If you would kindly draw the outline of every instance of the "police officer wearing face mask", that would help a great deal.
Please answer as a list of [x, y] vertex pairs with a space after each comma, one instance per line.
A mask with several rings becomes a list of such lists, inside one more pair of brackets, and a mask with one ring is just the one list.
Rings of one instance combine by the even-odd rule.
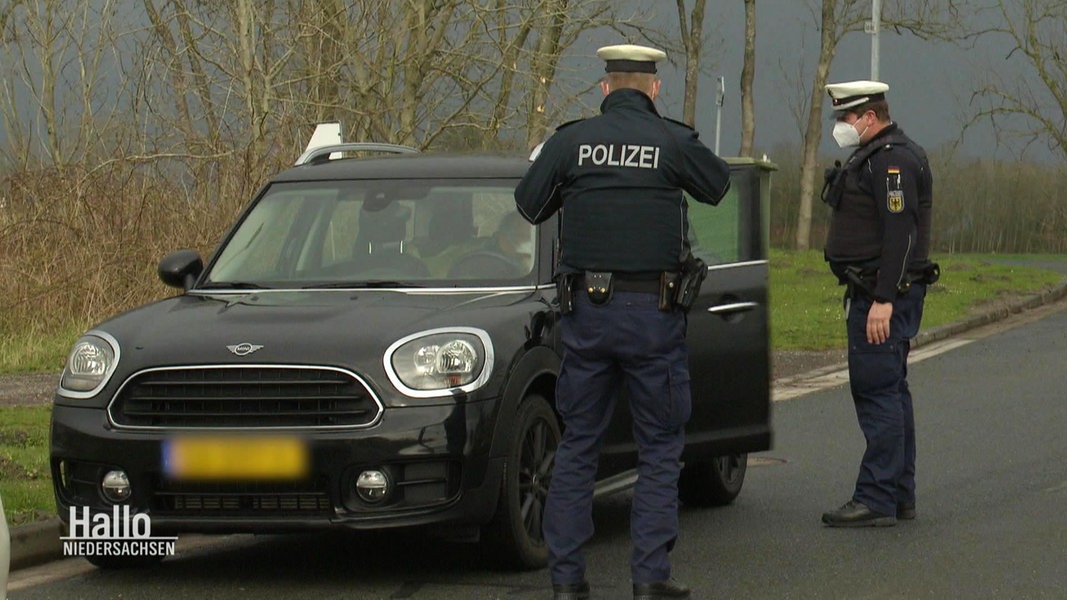
[[839, 282], [846, 286], [847, 327], [850, 386], [859, 422], [867, 442], [852, 498], [845, 505], [822, 515], [822, 522], [832, 527], [892, 526], [900, 519], [915, 518], [915, 433], [911, 395], [906, 378], [910, 340], [918, 333], [927, 286], [938, 278], [938, 266], [929, 261], [932, 185], [931, 171], [924, 150], [909, 138], [890, 117], [885, 95], [889, 86], [882, 82], [858, 81], [827, 85], [836, 115], [833, 136], [842, 148], [856, 148], [843, 166], [828, 172], [823, 199], [834, 209], [824, 255]]
[[600, 116], [562, 125], [543, 145], [515, 192], [518, 211], [532, 223], [540, 223], [559, 210], [561, 223], [561, 254], [557, 270], [564, 352], [555, 401], [564, 425], [544, 513], [544, 533], [555, 600], [581, 600], [589, 597], [582, 547], [593, 535], [592, 498], [600, 448], [622, 381], [627, 385], [639, 456], [631, 517], [633, 598], [641, 600], [690, 597], [689, 588], [671, 578], [669, 555], [678, 534], [678, 483], [685, 424], [691, 412], [684, 303], [687, 273], [706, 274], [706, 264], [693, 265], [688, 241], [686, 191], [697, 201], [716, 205], [729, 188], [729, 167], [700, 141], [692, 127], [660, 117], [653, 102], [660, 88], [655, 64], [666, 55], [657, 49], [631, 45], [602, 47], [597, 54], [607, 62]]

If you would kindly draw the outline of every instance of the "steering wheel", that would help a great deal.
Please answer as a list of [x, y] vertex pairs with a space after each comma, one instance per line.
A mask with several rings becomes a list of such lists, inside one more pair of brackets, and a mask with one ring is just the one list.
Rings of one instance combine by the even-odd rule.
[[513, 278], [521, 275], [521, 268], [515, 261], [504, 255], [495, 252], [482, 250], [465, 256], [457, 260], [450, 268], [448, 272], [448, 278]]

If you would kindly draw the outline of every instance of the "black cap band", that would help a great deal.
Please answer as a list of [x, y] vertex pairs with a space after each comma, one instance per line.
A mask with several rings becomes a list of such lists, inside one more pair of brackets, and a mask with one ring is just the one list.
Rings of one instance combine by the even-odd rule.
[[835, 107], [851, 103], [863, 99], [862, 103], [855, 105], [857, 106], [881, 100], [885, 100], [885, 93], [876, 93], [874, 94], [864, 94], [852, 96], [844, 98], [833, 98], [831, 95], [833, 107]]
[[651, 73], [657, 73], [656, 63], [651, 61], [641, 61], [620, 59], [606, 60], [605, 72], [628, 72]]

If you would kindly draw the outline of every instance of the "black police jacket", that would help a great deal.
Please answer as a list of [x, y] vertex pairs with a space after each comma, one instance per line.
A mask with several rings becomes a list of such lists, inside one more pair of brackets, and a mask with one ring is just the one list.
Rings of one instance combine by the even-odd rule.
[[878, 274], [873, 295], [879, 301], [887, 302], [893, 299], [908, 273], [919, 271], [928, 263], [932, 201], [932, 175], [925, 152], [894, 123], [889, 125], [851, 155], [825, 199], [834, 208], [824, 253], [834, 273], [844, 282], [844, 268], [851, 265], [859, 266], [866, 272]]
[[607, 95], [601, 106], [602, 115], [564, 124], [547, 140], [515, 191], [517, 208], [530, 223], [540, 223], [562, 208], [560, 272], [577, 272], [587, 270], [639, 273], [674, 271], [689, 253], [687, 206], [683, 190], [698, 201], [714, 205], [724, 197], [730, 185], [728, 165], [698, 140], [698, 133], [684, 124], [660, 117], [648, 95], [634, 89], [619, 89]]

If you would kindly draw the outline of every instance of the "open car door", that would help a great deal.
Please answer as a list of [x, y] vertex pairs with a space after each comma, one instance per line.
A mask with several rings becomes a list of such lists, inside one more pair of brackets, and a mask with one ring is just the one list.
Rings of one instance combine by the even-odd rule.
[[769, 180], [773, 165], [749, 159], [734, 159], [730, 161], [732, 184], [727, 197], [716, 207], [689, 201], [690, 236], [694, 254], [709, 264], [709, 273], [689, 314], [688, 332], [693, 410], [689, 424], [680, 492], [683, 502], [699, 505], [726, 504], [734, 499], [742, 485], [748, 453], [771, 448], [768, 266]]

